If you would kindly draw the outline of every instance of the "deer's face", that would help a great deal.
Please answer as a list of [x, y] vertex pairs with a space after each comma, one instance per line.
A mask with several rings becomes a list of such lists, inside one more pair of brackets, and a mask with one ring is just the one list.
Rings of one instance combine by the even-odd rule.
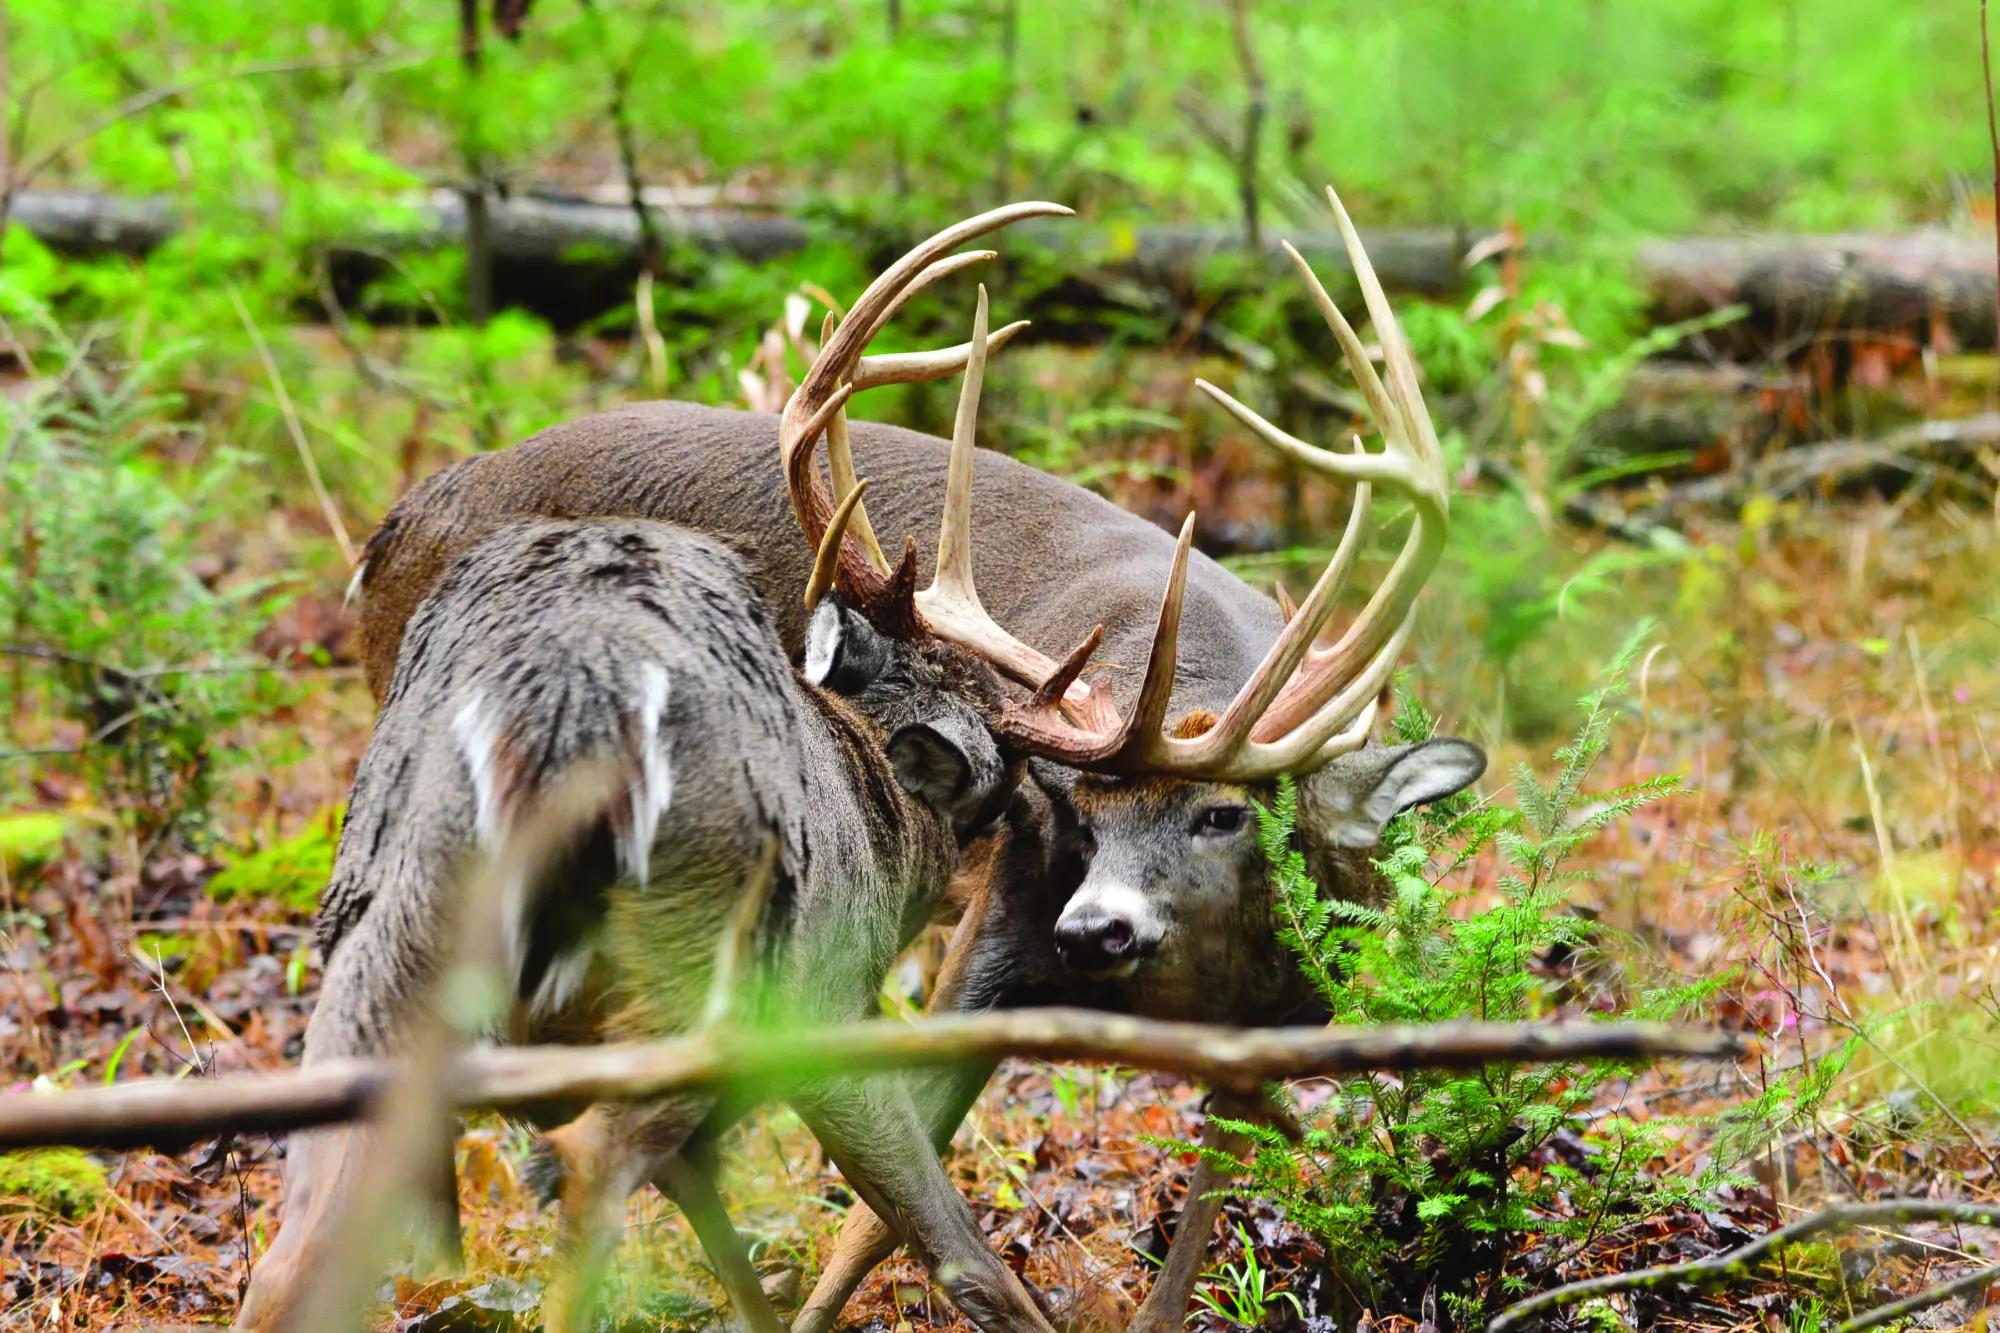
[[1253, 789], [1233, 784], [1164, 779], [1122, 779], [1080, 775], [1069, 793], [1076, 821], [1070, 844], [1084, 867], [1082, 881], [1065, 905], [1055, 927], [1056, 949], [1067, 966], [1094, 976], [1126, 978], [1163, 954], [1172, 955], [1188, 941], [1226, 928], [1246, 898], [1245, 887], [1261, 882], [1265, 869], [1251, 806]]
[[[1081, 774], [1068, 782], [1059, 844], [1079, 877], [1055, 923], [1055, 946], [1065, 965], [1094, 979], [1127, 982], [1142, 993], [1149, 1013], [1221, 1017], [1237, 996], [1256, 991], [1256, 976], [1290, 972], [1274, 941], [1269, 872], [1251, 802], [1269, 802], [1268, 787], [1162, 778], [1128, 779]], [[1485, 754], [1467, 741], [1440, 739], [1413, 746], [1369, 747], [1333, 762], [1299, 782], [1298, 838], [1323, 892], [1346, 899], [1371, 897], [1374, 882], [1367, 854], [1396, 812], [1459, 791], [1484, 772]]]

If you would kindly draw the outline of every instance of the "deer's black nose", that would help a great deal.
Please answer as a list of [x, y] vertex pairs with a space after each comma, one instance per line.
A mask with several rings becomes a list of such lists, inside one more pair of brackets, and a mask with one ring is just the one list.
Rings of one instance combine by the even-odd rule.
[[1087, 970], [1109, 967], [1137, 959], [1149, 951], [1142, 946], [1132, 921], [1125, 916], [1106, 912], [1066, 912], [1056, 925], [1055, 937], [1058, 953], [1066, 965]]

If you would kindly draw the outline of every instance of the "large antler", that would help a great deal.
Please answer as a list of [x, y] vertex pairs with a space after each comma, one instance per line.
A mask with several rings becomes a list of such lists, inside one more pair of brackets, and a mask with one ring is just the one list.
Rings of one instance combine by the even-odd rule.
[[[1107, 699], [1073, 682], [1099, 635], [1095, 635], [1060, 663], [1014, 638], [984, 611], [971, 578], [969, 525], [971, 454], [986, 356], [1027, 326], [1022, 320], [989, 334], [986, 292], [980, 287], [973, 336], [967, 344], [929, 352], [863, 356], [867, 344], [910, 299], [942, 278], [995, 255], [991, 250], [941, 257], [974, 238], [1030, 216], [1069, 216], [1072, 210], [1053, 203], [1027, 202], [1002, 207], [955, 224], [918, 245], [875, 279], [823, 341], [821, 350], [780, 416], [780, 450], [795, 513], [807, 538], [818, 550], [809, 601], [836, 584], [886, 633], [928, 633], [968, 649], [1023, 685], [1046, 690], [1047, 700], [1080, 725], [1108, 725], [1116, 716]], [[966, 373], [954, 434], [936, 574], [930, 588], [915, 590], [915, 540], [893, 570], [882, 557], [861, 509], [844, 420], [845, 403], [857, 391], [885, 384], [935, 380], [963, 369]], [[830, 469], [840, 500], [838, 507], [822, 487], [815, 462], [817, 440], [824, 433], [829, 441]]]
[[[1382, 452], [1334, 453], [1291, 436], [1213, 385], [1197, 380], [1198, 387], [1267, 442], [1314, 471], [1356, 484], [1351, 520], [1327, 567], [1226, 711], [1199, 735], [1169, 734], [1167, 719], [1195, 516], [1182, 524], [1137, 700], [1123, 717], [1103, 689], [1078, 680], [1103, 634], [1101, 625], [1059, 662], [1023, 643], [990, 618], [979, 599], [971, 572], [971, 491], [975, 431], [987, 352], [1023, 326], [1011, 325], [989, 338], [986, 292], [979, 289], [972, 341], [959, 347], [892, 358], [861, 355], [872, 335], [918, 290], [992, 252], [938, 258], [966, 241], [1023, 217], [1069, 213], [1056, 204], [1016, 204], [958, 223], [912, 250], [873, 282], [826, 344], [781, 417], [781, 448], [796, 513], [818, 552], [808, 599], [836, 582], [890, 633], [926, 633], [969, 650], [1034, 692], [1027, 705], [1009, 704], [997, 727], [1022, 749], [1083, 769], [1250, 781], [1309, 771], [1363, 744], [1413, 621], [1416, 598], [1441, 554], [1449, 517], [1443, 456], [1419, 391], [1414, 362], [1346, 211], [1330, 187], [1327, 193], [1386, 357], [1388, 381], [1378, 376], [1358, 338], [1297, 250], [1284, 245], [1337, 339], [1385, 440]], [[891, 571], [864, 525], [841, 413], [853, 391], [876, 384], [938, 378], [962, 368], [966, 371], [953, 434], [935, 576], [929, 588], [915, 591], [915, 541]], [[1409, 499], [1416, 515], [1403, 548], [1384, 582], [1337, 643], [1317, 648], [1358, 552], [1372, 493], [1377, 486]], [[820, 485], [813, 458], [820, 433], [829, 434], [832, 473], [842, 494], [837, 510]]]
[[[1193, 516], [1183, 526], [1139, 696], [1128, 715], [1108, 726], [1081, 724], [1047, 707], [1047, 690], [1028, 709], [1009, 712], [1000, 726], [1019, 746], [1078, 767], [1238, 780], [1306, 772], [1364, 743], [1412, 622], [1417, 595], [1440, 557], [1448, 522], [1447, 483], [1442, 453], [1419, 391], [1414, 362], [1348, 214], [1331, 187], [1326, 191], [1384, 352], [1388, 384], [1378, 376], [1358, 338], [1303, 258], [1287, 243], [1285, 247], [1340, 345], [1385, 441], [1382, 453], [1368, 453], [1357, 437], [1353, 454], [1333, 453], [1287, 434], [1225, 392], [1199, 379], [1198, 387], [1266, 442], [1313, 471], [1356, 484], [1353, 512], [1340, 544], [1309, 595], [1223, 714], [1203, 733], [1185, 738], [1165, 732]], [[1409, 536], [1384, 582], [1338, 641], [1328, 649], [1315, 647], [1357, 554], [1372, 489], [1379, 487], [1410, 500], [1415, 514]], [[1072, 678], [1082, 662], [1064, 665]]]

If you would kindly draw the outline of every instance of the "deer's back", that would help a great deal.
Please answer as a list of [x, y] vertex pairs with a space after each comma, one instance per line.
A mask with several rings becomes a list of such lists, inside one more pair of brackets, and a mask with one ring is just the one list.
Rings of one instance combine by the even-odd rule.
[[[371, 688], [382, 696], [411, 614], [455, 558], [500, 524], [523, 518], [629, 516], [683, 524], [737, 548], [788, 652], [801, 650], [807, 620], [798, 598], [810, 571], [811, 553], [797, 533], [777, 462], [777, 417], [671, 402], [634, 405], [555, 426], [510, 449], [463, 460], [424, 482], [394, 507], [368, 545], [362, 621], [363, 651]], [[1065, 650], [1101, 621], [1108, 629], [1100, 661], [1130, 666], [1142, 660], [1173, 553], [1173, 537], [1078, 486], [983, 449], [975, 472], [975, 569], [985, 604], [1017, 634], [1054, 654]], [[1221, 706], [1259, 660], [1282, 624], [1275, 604], [1197, 553], [1190, 569], [1176, 697], [1178, 707]], [[852, 431], [858, 472], [872, 481], [867, 509], [887, 549], [915, 533], [925, 570], [932, 560], [947, 461], [946, 442], [898, 427], [856, 421]], [[1136, 691], [1135, 669], [1109, 678], [1115, 694]]]

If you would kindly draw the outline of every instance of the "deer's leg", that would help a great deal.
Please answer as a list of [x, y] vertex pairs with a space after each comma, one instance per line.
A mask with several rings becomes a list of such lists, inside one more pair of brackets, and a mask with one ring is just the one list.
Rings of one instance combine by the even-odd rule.
[[[1177, 1333], [1184, 1328], [1195, 1285], [1209, 1248], [1223, 1200], [1209, 1196], [1229, 1178], [1204, 1155], [1198, 1162], [1188, 1186], [1187, 1197], [1165, 1261], [1151, 1289], [1128, 1328], [1127, 1333]], [[1202, 1139], [1203, 1148], [1238, 1157], [1247, 1145], [1242, 1135], [1222, 1128], [1214, 1116], [1237, 1118], [1258, 1104], [1254, 1100], [1246, 1105], [1219, 1093], [1212, 1097]]]
[[816, 1086], [795, 1099], [796, 1106], [851, 1185], [875, 1213], [916, 1246], [933, 1275], [971, 1322], [985, 1333], [1054, 1333], [1023, 1287], [983, 1236], [970, 1207], [951, 1183], [911, 1099], [908, 1087], [898, 1078], [877, 1078]]
[[290, 1326], [299, 1300], [308, 1290], [329, 1237], [336, 1233], [344, 1198], [337, 1183], [359, 1170], [366, 1153], [367, 1132], [359, 1128], [339, 1126], [293, 1133], [289, 1138], [281, 1210], [281, 1225], [276, 1237], [257, 1264], [233, 1326], [242, 1333], [267, 1333]]
[[[894, 1252], [903, 1238], [876, 1213], [864, 1196], [849, 1210], [826, 1263], [808, 1299], [792, 1322], [791, 1333], [829, 1333], [843, 1308], [870, 1272]], [[983, 1061], [907, 1079], [916, 1116], [928, 1134], [933, 1157], [944, 1151], [990, 1078], [995, 1064]]]
[[634, 1189], [656, 1175], [679, 1151], [706, 1114], [713, 1098], [690, 1094], [637, 1105], [597, 1104], [538, 1141], [529, 1176], [545, 1200], [553, 1197], [560, 1205], [559, 1236], [542, 1310], [547, 1333], [569, 1333], [594, 1327], [597, 1294], [622, 1229], [625, 1201]]
[[[857, 1200], [846, 1216], [828, 1260], [805, 1303], [793, 1320], [791, 1333], [830, 1333], [842, 1309], [868, 1274], [895, 1251], [902, 1238], [864, 1201]], [[996, 1064], [984, 1062], [909, 1076], [911, 1098], [937, 1152], [943, 1153], [991, 1076]], [[983, 899], [977, 898], [954, 931], [927, 1008], [931, 1014], [956, 1010], [967, 980], [977, 926], [983, 912]]]
[[[301, 1298], [317, 1278], [327, 1245], [337, 1235], [348, 1198], [347, 1183], [362, 1176], [374, 1130], [359, 1122], [300, 1131], [288, 1137], [278, 1234], [255, 1268], [233, 1327], [253, 1333], [290, 1328]], [[396, 1020], [406, 1006], [398, 979], [405, 975], [371, 938], [356, 937], [335, 952], [306, 1032], [304, 1065], [346, 1056], [377, 1055], [395, 1046]], [[413, 1247], [424, 1263], [434, 1267], [456, 1267], [461, 1261], [454, 1165], [449, 1142], [422, 1188], [413, 1191], [408, 1214]]]
[[668, 1159], [654, 1175], [654, 1184], [681, 1209], [691, 1225], [742, 1323], [753, 1333], [783, 1333], [785, 1326], [770, 1304], [744, 1242], [728, 1216], [709, 1165], [684, 1151]]

